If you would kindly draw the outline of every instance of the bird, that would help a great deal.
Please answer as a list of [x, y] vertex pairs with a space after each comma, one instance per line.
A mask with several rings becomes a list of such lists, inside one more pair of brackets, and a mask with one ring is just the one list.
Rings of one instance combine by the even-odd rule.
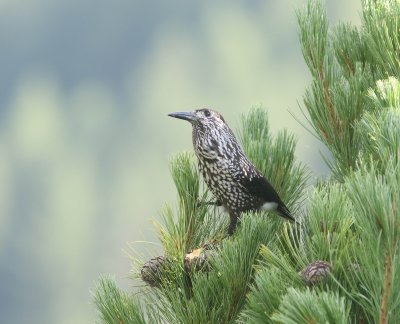
[[207, 186], [216, 199], [216, 205], [222, 206], [229, 214], [230, 222], [228, 229], [228, 235], [232, 235], [237, 227], [238, 220], [243, 212], [255, 212], [264, 210], [277, 212], [281, 216], [291, 221], [296, 221], [273, 187], [263, 175], [246, 156], [232, 131], [219, 112], [205, 108], [187, 112], [175, 112], [168, 114], [168, 116], [188, 121], [192, 124], [192, 141], [200, 172]]

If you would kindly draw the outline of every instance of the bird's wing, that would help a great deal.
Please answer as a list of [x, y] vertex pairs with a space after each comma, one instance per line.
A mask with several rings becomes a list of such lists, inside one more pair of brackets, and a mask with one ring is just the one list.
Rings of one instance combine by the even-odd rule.
[[277, 210], [281, 216], [295, 222], [295, 220], [286, 206], [282, 201], [277, 193], [270, 183], [266, 179], [265, 177], [261, 176], [257, 176], [252, 178], [243, 178], [240, 183], [247, 189], [249, 193], [258, 197], [262, 199], [266, 202], [274, 202], [278, 203]]
[[241, 184], [250, 194], [265, 200], [265, 202], [274, 202], [281, 203], [281, 199], [271, 184], [267, 181], [265, 177], [261, 176], [255, 176], [257, 177], [246, 178], [248, 177], [242, 178], [239, 181]]

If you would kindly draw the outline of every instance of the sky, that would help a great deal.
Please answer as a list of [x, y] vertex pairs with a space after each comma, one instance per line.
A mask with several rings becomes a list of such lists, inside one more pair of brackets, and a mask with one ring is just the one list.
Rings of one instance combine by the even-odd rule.
[[[130, 279], [132, 266], [128, 254], [140, 254], [145, 258], [163, 253], [152, 220], [157, 220], [165, 203], [175, 204], [176, 194], [169, 172], [169, 160], [176, 153], [192, 150], [190, 126], [167, 117], [170, 112], [208, 107], [218, 110], [233, 129], [238, 130], [240, 116], [256, 106], [268, 110], [272, 133], [287, 127], [298, 139], [297, 158], [309, 167], [314, 177], [326, 175], [328, 171], [321, 158], [324, 147], [295, 119], [305, 120], [300, 109], [304, 92], [311, 80], [300, 49], [295, 11], [307, 2], [302, 0], [262, 1], [143, 1], [131, 0], [103, 1], [0, 0], [0, 323], [87, 323], [96, 320], [96, 310], [90, 295], [100, 275], [113, 274], [122, 289], [134, 293], [137, 283]], [[360, 1], [327, 0], [327, 13], [333, 25], [341, 21], [359, 24]]]

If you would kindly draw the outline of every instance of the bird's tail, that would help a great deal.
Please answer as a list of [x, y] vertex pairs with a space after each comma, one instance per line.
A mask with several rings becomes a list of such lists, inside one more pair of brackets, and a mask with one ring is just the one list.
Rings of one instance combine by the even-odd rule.
[[293, 222], [295, 221], [294, 217], [291, 214], [288, 208], [282, 203], [280, 203], [277, 208], [277, 212], [283, 217]]

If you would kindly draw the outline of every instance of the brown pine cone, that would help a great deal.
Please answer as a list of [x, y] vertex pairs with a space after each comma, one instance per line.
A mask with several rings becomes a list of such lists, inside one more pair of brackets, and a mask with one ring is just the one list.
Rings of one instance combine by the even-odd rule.
[[312, 263], [305, 268], [300, 274], [307, 285], [312, 286], [313, 286], [319, 283], [328, 277], [329, 274], [332, 269], [332, 265], [329, 262], [325, 261], [319, 260]]

